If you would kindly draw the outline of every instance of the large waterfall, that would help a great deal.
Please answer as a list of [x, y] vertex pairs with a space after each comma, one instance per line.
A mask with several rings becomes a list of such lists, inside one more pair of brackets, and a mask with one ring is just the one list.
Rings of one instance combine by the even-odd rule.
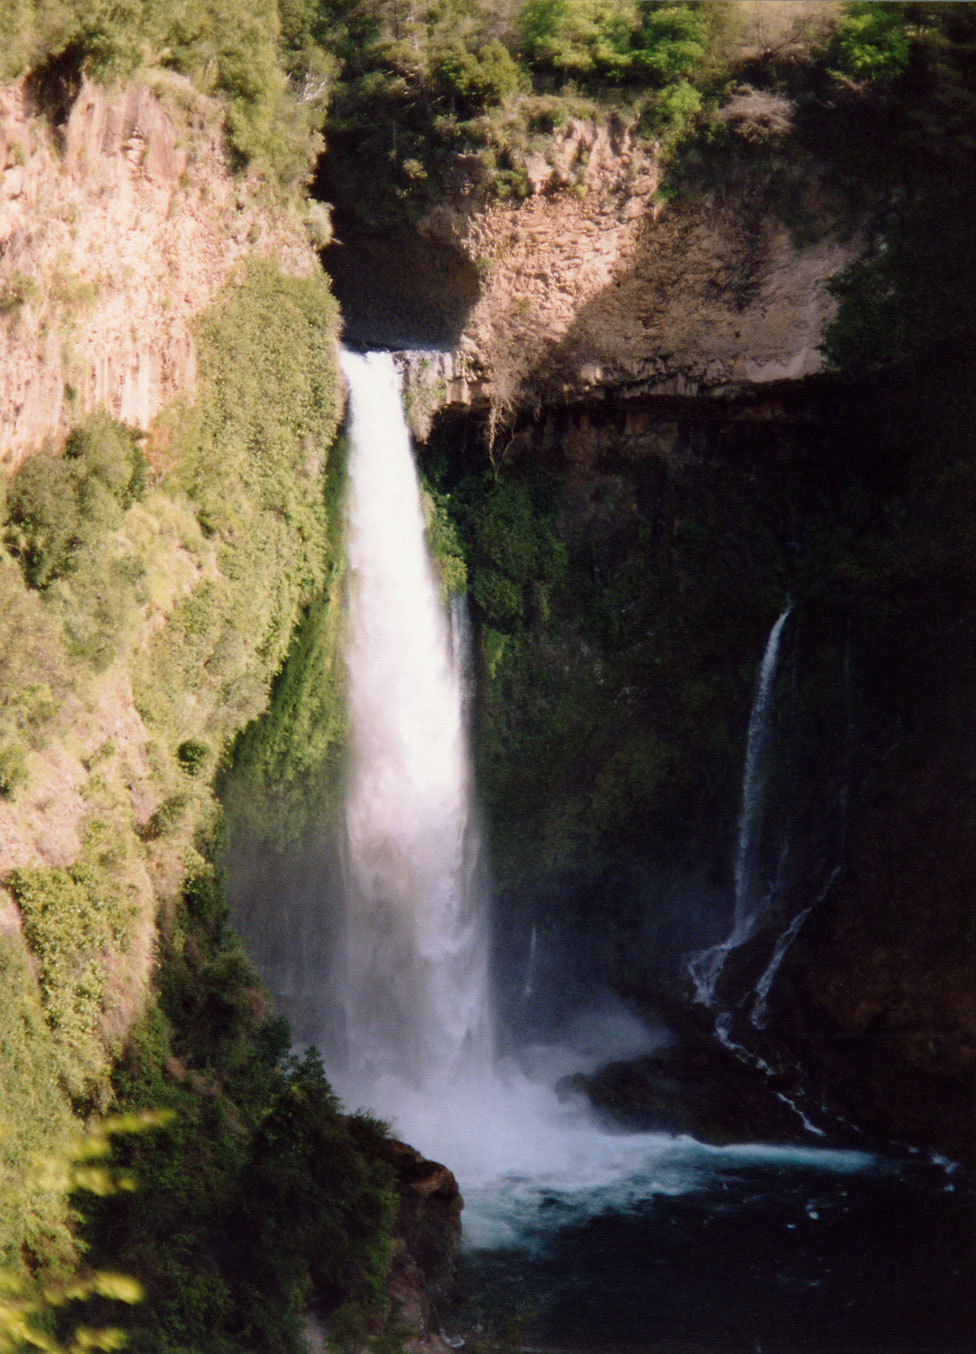
[[378, 1112], [421, 1150], [449, 1161], [467, 1190], [469, 1236], [478, 1229], [470, 1187], [477, 1182], [532, 1178], [542, 1188], [576, 1189], [630, 1174], [634, 1157], [662, 1151], [661, 1134], [622, 1139], [600, 1132], [581, 1105], [559, 1102], [552, 1089], [561, 1075], [612, 1057], [644, 1051], [658, 1037], [624, 1011], [598, 1011], [586, 1024], [593, 1047], [534, 1048], [530, 1077], [519, 1062], [494, 1056], [488, 959], [487, 899], [478, 884], [476, 823], [464, 723], [465, 613], [455, 605], [449, 621], [425, 547], [422, 506], [394, 360], [387, 354], [342, 355], [349, 392], [350, 455], [347, 527], [350, 576], [345, 650], [348, 681], [349, 746], [343, 850], [344, 918], [332, 982], [320, 1015], [330, 1077], [346, 1104]]
[[[451, 1165], [465, 1194], [465, 1235], [472, 1254], [529, 1254], [594, 1216], [622, 1214], [657, 1199], [696, 1194], [706, 1179], [754, 1150], [776, 1162], [827, 1163], [842, 1171], [855, 1168], [844, 1154], [813, 1156], [804, 1148], [716, 1149], [658, 1132], [618, 1133], [603, 1128], [580, 1097], [557, 1091], [561, 1077], [614, 1060], [644, 1054], [669, 1037], [634, 1016], [609, 997], [578, 1013], [551, 1044], [520, 1045], [510, 1036], [507, 1056], [495, 1054], [491, 1016], [486, 898], [477, 885], [477, 835], [464, 723], [465, 614], [455, 605], [449, 622], [425, 548], [422, 506], [393, 360], [387, 355], [345, 355], [351, 438], [348, 508], [349, 594], [345, 650], [348, 680], [349, 751], [342, 847], [344, 916], [330, 984], [320, 994], [318, 1024], [328, 1048], [327, 1071], [345, 1104], [374, 1111], [421, 1151]], [[764, 709], [776, 654], [767, 652], [757, 704]], [[536, 942], [525, 977], [525, 992], [531, 993], [541, 959]]]
[[402, 407], [398, 373], [389, 354], [343, 354], [342, 365], [349, 387], [350, 439], [348, 533], [350, 580], [346, 650], [350, 750], [344, 839], [344, 935], [336, 989], [344, 1023], [344, 1046], [336, 1079], [344, 1093], [385, 1113], [396, 1112], [401, 1091], [431, 1092], [439, 1083], [483, 1074], [491, 1059], [487, 937], [476, 871], [477, 845], [463, 715], [461, 652], [452, 637], [426, 548], [420, 493]]

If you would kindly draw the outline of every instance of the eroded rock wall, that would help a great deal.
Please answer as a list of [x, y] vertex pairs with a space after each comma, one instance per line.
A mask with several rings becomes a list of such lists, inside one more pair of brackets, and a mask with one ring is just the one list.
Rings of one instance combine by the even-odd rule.
[[536, 156], [528, 166], [529, 195], [525, 201], [489, 199], [459, 171], [457, 192], [428, 212], [419, 225], [419, 234], [453, 247], [478, 269], [481, 291], [451, 349], [426, 360], [414, 383], [429, 392], [422, 409], [444, 404], [490, 405], [496, 425], [519, 413], [580, 399], [646, 395], [731, 398], [817, 375], [824, 366], [818, 345], [835, 308], [827, 283], [860, 249], [859, 237], [833, 220], [813, 179], [804, 195], [803, 237], [772, 210], [758, 186], [746, 178], [719, 200], [705, 191], [673, 204], [661, 200], [662, 165], [630, 132], [575, 120], [554, 137], [548, 161]]
[[218, 109], [178, 76], [160, 74], [153, 89], [142, 83], [111, 91], [85, 80], [66, 113], [45, 110], [26, 80], [0, 88], [0, 463], [13, 466], [47, 439], [60, 439], [77, 419], [99, 407], [129, 425], [144, 428], [170, 399], [193, 396], [196, 368], [192, 321], [209, 303], [238, 261], [253, 253], [275, 257], [284, 271], [307, 275], [318, 265], [299, 225], [258, 192], [257, 180], [232, 177], [225, 157]]

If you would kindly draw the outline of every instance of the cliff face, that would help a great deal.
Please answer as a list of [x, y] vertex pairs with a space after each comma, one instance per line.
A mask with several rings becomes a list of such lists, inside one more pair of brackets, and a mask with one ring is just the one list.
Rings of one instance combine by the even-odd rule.
[[[57, 90], [23, 81], [1, 91], [0, 358], [3, 507], [0, 561], [0, 966], [0, 1030], [4, 1061], [0, 1147], [0, 1269], [71, 1265], [75, 1254], [65, 1191], [36, 1181], [38, 1161], [62, 1155], [84, 1114], [210, 1097], [220, 1040], [254, 1051], [268, 1001], [225, 927], [214, 773], [234, 735], [265, 707], [303, 606], [328, 594], [335, 554], [325, 493], [341, 403], [336, 353], [338, 310], [300, 227], [259, 180], [234, 176], [221, 148], [219, 109], [179, 80], [163, 75], [157, 91], [140, 84], [112, 92], [80, 81]], [[239, 1104], [210, 1138], [240, 1148], [247, 1139]], [[212, 997], [221, 1008], [213, 1027], [204, 1010]]]
[[[110, 92], [86, 80], [45, 111], [41, 94], [27, 79], [0, 89], [0, 463], [11, 469], [96, 409], [143, 430], [173, 400], [193, 401], [197, 380], [197, 340], [192, 323], [213, 301], [239, 262], [257, 255], [273, 256], [285, 271], [310, 278], [318, 268], [303, 231], [249, 181], [233, 178], [225, 161], [217, 108], [176, 77], [161, 77], [157, 90], [139, 84]], [[0, 870], [70, 865], [82, 850], [82, 825], [99, 803], [89, 787], [94, 763], [105, 800], [121, 795], [138, 823], [147, 821], [165, 793], [146, 753], [152, 739], [134, 702], [131, 675], [122, 664], [80, 682], [76, 666], [59, 654], [56, 627], [32, 595], [22, 593], [7, 562], [3, 586], [12, 641], [57, 705], [58, 736], [33, 739], [29, 785], [15, 800], [0, 800]], [[141, 521], [129, 523], [119, 548], [135, 557], [149, 538], [157, 560], [167, 559], [166, 577], [144, 619], [146, 643], [214, 568], [196, 553], [203, 540], [188, 519], [180, 526], [159, 500], [140, 509]], [[153, 897], [176, 888], [181, 864], [175, 855], [150, 851], [158, 860], [129, 862], [126, 885], [143, 919], [129, 961], [118, 969], [122, 987], [110, 1032], [125, 1029], [147, 977], [151, 953]], [[0, 929], [17, 930], [17, 916], [0, 890]], [[21, 675], [8, 662], [6, 699], [14, 700]]]
[[[823, 368], [817, 345], [834, 310], [827, 280], [857, 254], [859, 241], [832, 223], [817, 182], [812, 178], [799, 211], [805, 241], [771, 210], [763, 192], [747, 178], [718, 197], [708, 193], [667, 205], [660, 198], [662, 165], [631, 131], [574, 119], [554, 135], [549, 157], [531, 156], [527, 168], [529, 195], [524, 201], [497, 201], [465, 178], [466, 158], [458, 157], [456, 191], [424, 215], [417, 228], [408, 282], [399, 270], [402, 247], [387, 251], [350, 236], [324, 257], [327, 269], [337, 259], [340, 295], [355, 332], [363, 275], [348, 260], [368, 246], [370, 273], [385, 273], [389, 334], [374, 312], [369, 339], [405, 344], [395, 321], [406, 287], [425, 293], [441, 309], [453, 283], [443, 264], [445, 247], [477, 279], [465, 308], [431, 338], [443, 351], [414, 366], [425, 430], [432, 409], [445, 405], [490, 407], [496, 423], [561, 403], [661, 395], [733, 398], [812, 376]], [[425, 269], [420, 247], [424, 240], [432, 247]]]
[[176, 397], [192, 397], [196, 374], [196, 352], [191, 321], [205, 309], [240, 260], [254, 254], [275, 257], [285, 271], [309, 276], [317, 265], [301, 229], [259, 195], [256, 182], [231, 177], [224, 156], [219, 109], [177, 76], [159, 75], [153, 88], [138, 84], [110, 92], [86, 80], [59, 106], [28, 80], [0, 88], [0, 463], [9, 467], [98, 407], [131, 426], [145, 429], [162, 407]]

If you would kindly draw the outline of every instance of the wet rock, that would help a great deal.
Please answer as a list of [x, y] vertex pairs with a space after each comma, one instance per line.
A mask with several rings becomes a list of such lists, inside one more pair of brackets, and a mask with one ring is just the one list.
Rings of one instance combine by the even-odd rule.
[[768, 1142], [796, 1141], [804, 1135], [797, 1114], [778, 1098], [767, 1076], [745, 1065], [715, 1040], [689, 1033], [673, 1044], [635, 1060], [611, 1063], [590, 1074], [578, 1074], [564, 1079], [557, 1088], [560, 1095], [582, 1094], [613, 1123], [631, 1130], [686, 1134], [706, 1143], [720, 1145], [760, 1140]]

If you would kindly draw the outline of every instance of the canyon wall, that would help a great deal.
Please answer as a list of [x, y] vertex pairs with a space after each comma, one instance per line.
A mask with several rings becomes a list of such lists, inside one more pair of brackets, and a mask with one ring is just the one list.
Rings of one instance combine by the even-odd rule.
[[254, 255], [276, 258], [284, 271], [308, 277], [317, 265], [298, 218], [289, 216], [255, 178], [231, 175], [224, 151], [221, 109], [177, 75], [156, 73], [153, 88], [141, 83], [111, 90], [86, 80], [56, 97], [29, 77], [0, 90], [0, 463], [12, 467], [48, 439], [62, 440], [69, 426], [97, 407], [130, 426], [146, 429], [162, 407], [177, 397], [192, 398], [197, 371], [193, 324], [241, 260]]
[[[366, 341], [438, 349], [409, 360], [417, 426], [424, 433], [436, 408], [447, 406], [490, 408], [494, 427], [567, 403], [629, 400], [647, 396], [738, 399], [775, 387], [795, 385], [823, 371], [820, 338], [835, 309], [828, 280], [859, 254], [861, 239], [811, 167], [790, 222], [771, 208], [759, 182], [747, 175], [714, 191], [688, 191], [676, 201], [664, 200], [662, 162], [630, 129], [574, 119], [554, 134], [548, 156], [529, 157], [527, 198], [498, 201], [468, 177], [467, 157], [456, 156], [454, 192], [424, 214], [414, 233], [386, 239], [345, 233], [322, 260], [334, 273], [352, 334], [356, 336], [367, 291], [375, 298], [362, 335]], [[408, 295], [424, 296], [446, 322], [414, 337], [400, 323]], [[462, 264], [466, 266], [466, 303], [452, 308], [444, 295], [456, 292]], [[409, 240], [409, 277], [403, 277], [404, 242]]]

